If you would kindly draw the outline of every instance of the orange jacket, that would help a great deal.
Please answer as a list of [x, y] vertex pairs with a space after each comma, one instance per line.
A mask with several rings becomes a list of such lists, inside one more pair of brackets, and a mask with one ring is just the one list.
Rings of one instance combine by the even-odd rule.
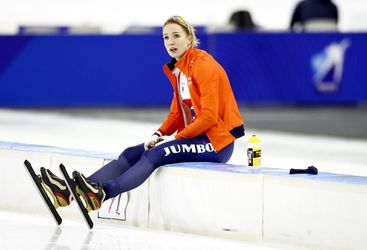
[[[242, 119], [226, 73], [219, 63], [210, 55], [205, 51], [194, 48], [190, 48], [178, 61], [174, 59], [169, 63], [164, 66], [164, 71], [168, 77], [174, 89], [174, 95], [171, 103], [170, 112], [166, 119], [158, 130], [164, 135], [171, 135], [177, 131], [176, 139], [185, 138], [193, 138], [205, 133], [214, 148], [217, 152], [232, 142], [237, 138], [244, 135], [244, 123]], [[196, 118], [189, 126], [185, 127], [183, 117], [178, 98], [177, 80], [172, 71], [176, 66], [187, 76], [191, 101], [195, 111]]]

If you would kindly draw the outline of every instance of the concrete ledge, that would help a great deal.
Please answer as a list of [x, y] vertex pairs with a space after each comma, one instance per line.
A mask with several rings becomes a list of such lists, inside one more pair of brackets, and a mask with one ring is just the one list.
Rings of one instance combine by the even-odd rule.
[[[246, 166], [208, 163], [183, 163], [162, 166], [141, 186], [129, 192], [126, 202], [124, 221], [119, 223], [143, 227], [194, 233], [219, 237], [259, 242], [287, 244], [316, 249], [364, 249], [367, 244], [367, 177], [351, 176], [328, 173], [320, 173], [316, 176], [304, 175], [289, 175], [287, 170], [267, 168], [250, 168]], [[45, 166], [58, 173], [58, 166], [62, 161], [70, 170], [77, 169], [86, 173], [91, 173], [118, 155], [107, 153], [95, 152], [44, 146], [4, 142], [0, 142], [0, 162], [2, 170], [2, 183], [7, 189], [1, 189], [0, 209], [19, 210], [29, 213], [47, 213], [23, 167], [23, 159], [29, 159], [36, 167]], [[59, 209], [61, 216], [81, 218], [75, 206]], [[91, 216], [98, 221], [96, 212]]]
[[160, 169], [152, 178], [150, 192], [151, 201], [150, 226], [159, 228], [193, 232], [197, 233], [241, 240], [252, 240], [273, 243], [289, 244], [316, 249], [363, 249], [367, 244], [367, 177], [354, 176], [328, 173], [319, 173], [319, 175], [289, 175], [289, 171], [284, 169], [262, 168], [250, 168], [246, 166], [208, 163], [183, 163], [168, 165]]
[[278, 177], [267, 175], [264, 178], [264, 203], [263, 226], [264, 236], [263, 240], [267, 242], [278, 242], [284, 244], [294, 244], [315, 249], [365, 249], [367, 242], [366, 234], [367, 230], [367, 192], [366, 177], [362, 185], [361, 179], [357, 177], [358, 182], [351, 181], [355, 177], [349, 176], [345, 178], [350, 180], [347, 182], [339, 182], [342, 176], [336, 176], [335, 181], [327, 181], [315, 178], [302, 178]]
[[[150, 179], [150, 187], [149, 191], [150, 203], [149, 226], [153, 228], [193, 233], [221, 237], [244, 240], [258, 241], [262, 240], [262, 175], [244, 175], [233, 173], [190, 168], [185, 166], [166, 166], [158, 169]], [[205, 166], [210, 167], [210, 163]]]

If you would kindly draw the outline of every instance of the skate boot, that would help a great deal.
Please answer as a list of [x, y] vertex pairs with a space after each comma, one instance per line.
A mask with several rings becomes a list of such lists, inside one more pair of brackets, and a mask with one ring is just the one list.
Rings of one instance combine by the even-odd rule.
[[54, 174], [48, 169], [41, 167], [41, 174], [42, 178], [41, 179], [41, 183], [44, 188], [51, 196], [53, 198], [54, 204], [53, 204], [55, 208], [68, 206], [73, 199], [73, 198], [67, 186], [65, 181]]
[[102, 205], [106, 197], [106, 193], [103, 188], [101, 184], [98, 184], [93, 182], [86, 179], [85, 176], [80, 173], [76, 171], [73, 172], [73, 177], [76, 182], [77, 186], [77, 191], [79, 195], [83, 197], [84, 201], [85, 202], [87, 211], [89, 212], [92, 210], [98, 210]]

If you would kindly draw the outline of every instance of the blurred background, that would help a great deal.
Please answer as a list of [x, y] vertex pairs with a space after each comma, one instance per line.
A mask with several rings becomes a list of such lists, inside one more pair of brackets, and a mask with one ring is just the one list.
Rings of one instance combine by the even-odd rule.
[[[65, 26], [74, 28], [81, 27], [90, 28], [94, 27], [104, 33], [120, 34], [129, 26], [160, 26], [169, 15], [182, 15], [194, 25], [221, 26], [227, 23], [231, 14], [235, 11], [243, 9], [247, 10], [251, 13], [253, 20], [265, 30], [272, 31], [284, 31], [288, 29], [292, 14], [299, 0], [280, 0], [276, 1], [262, 0], [229, 0], [225, 1], [221, 0], [208, 1], [204, 0], [188, 0], [184, 2], [175, 3], [165, 0], [158, 0], [154, 1], [142, 0], [129, 1], [113, 0], [102, 1], [98, 0], [11, 0], [0, 0], [0, 32], [8, 34], [16, 34], [20, 25], [32, 26]], [[340, 18], [338, 26], [342, 32], [362, 32], [366, 30], [367, 22], [366, 14], [367, 10], [366, 0], [332, 0], [338, 6]]]
[[214, 56], [227, 71], [239, 105], [248, 127], [293, 132], [361, 138], [366, 138], [366, 110], [367, 90], [365, 69], [367, 54], [367, 4], [365, 0], [309, 0], [307, 4], [297, 0], [255, 0], [199, 1], [188, 0], [183, 3], [163, 0], [151, 1], [144, 0], [130, 1], [110, 0], [106, 1], [92, 0], [46, 0], [0, 0], [0, 108], [59, 112], [82, 116], [142, 120], [149, 119], [158, 123], [165, 118], [172, 95], [172, 89], [162, 70], [162, 66], [170, 60], [164, 48], [161, 33], [161, 25], [171, 15], [181, 15], [194, 25], [201, 43], [199, 48], [206, 50]]

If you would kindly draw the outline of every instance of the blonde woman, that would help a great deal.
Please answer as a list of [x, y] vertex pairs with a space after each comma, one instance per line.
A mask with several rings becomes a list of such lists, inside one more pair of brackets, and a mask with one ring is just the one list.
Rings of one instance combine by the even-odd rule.
[[[163, 24], [163, 39], [165, 48], [172, 60], [164, 66], [164, 71], [172, 85], [173, 91], [173, 96], [168, 116], [162, 124], [146, 142], [126, 149], [121, 154], [118, 159], [107, 164], [87, 178], [77, 171], [72, 172], [74, 179], [87, 205], [87, 211], [99, 209], [103, 201], [135, 188], [142, 184], [157, 168], [165, 164], [184, 162], [219, 162], [224, 163], [229, 160], [232, 154], [235, 140], [244, 135], [244, 123], [242, 119], [226, 73], [219, 63], [210, 55], [206, 52], [196, 48], [199, 42], [196, 36], [194, 28], [180, 16], [172, 16]], [[41, 172], [44, 181], [49, 187], [60, 204], [66, 206], [71, 202], [70, 193], [63, 180], [44, 168]], [[166, 140], [168, 135], [172, 140]]]

